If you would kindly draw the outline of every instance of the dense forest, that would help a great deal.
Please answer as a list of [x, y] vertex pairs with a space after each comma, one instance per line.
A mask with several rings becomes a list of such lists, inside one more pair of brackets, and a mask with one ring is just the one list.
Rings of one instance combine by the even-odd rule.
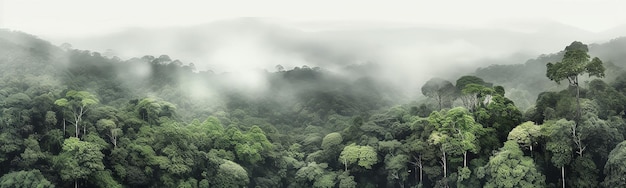
[[111, 54], [75, 49], [69, 44], [57, 46], [30, 34], [0, 29], [0, 187], [328, 187], [626, 187], [626, 73], [622, 69], [626, 64], [626, 38], [618, 38], [603, 44], [585, 44], [577, 41], [564, 45], [563, 51], [542, 55], [523, 64], [493, 65], [465, 75], [456, 75], [454, 80], [433, 77], [421, 86], [421, 96], [412, 96], [413, 100], [399, 100], [400, 94], [372, 75], [344, 75], [318, 67], [301, 66], [288, 70], [279, 65], [273, 71], [259, 70], [245, 73], [218, 73], [196, 69], [192, 63], [185, 63], [165, 55], [140, 57], [123, 60]]

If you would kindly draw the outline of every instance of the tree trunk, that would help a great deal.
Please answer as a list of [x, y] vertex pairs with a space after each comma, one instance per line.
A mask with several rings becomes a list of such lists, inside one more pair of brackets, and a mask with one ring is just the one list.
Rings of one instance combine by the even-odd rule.
[[423, 167], [421, 157], [420, 155], [419, 163], [420, 173], [419, 171], [420, 175], [419, 173], [419, 180], [421, 184], [423, 180]]
[[[419, 183], [421, 183], [423, 179], [423, 169], [422, 158], [421, 156], [417, 157], [415, 155], [411, 156], [415, 159], [415, 162], [409, 162], [414, 165], [415, 177], [416, 181], [420, 180], [419, 181]], [[418, 175], [418, 167], [419, 169], [419, 178]]]
[[78, 124], [79, 120], [77, 118], [75, 121], [75, 136], [77, 139], [79, 135], [79, 131]]
[[578, 77], [575, 78], [576, 82], [576, 89], [577, 107], [576, 124], [577, 125], [578, 125], [580, 120], [581, 114], [580, 98], [579, 94], [580, 96], [579, 88]]
[[63, 119], [63, 137], [65, 137], [66, 131], [66, 121], [67, 120]]
[[[418, 178], [419, 178], [417, 172], [417, 167], [418, 169], [417, 165], [414, 165], [415, 176], [415, 180], [418, 181]], [[419, 181], [420, 183], [421, 181], [422, 180]], [[421, 171], [420, 174], [421, 176]]]
[[444, 178], [447, 178], [447, 161], [446, 154], [447, 153], [443, 152], [443, 155], [441, 159], [442, 160], [443, 172]]
[[561, 167], [562, 182], [562, 188], [563, 188], [567, 187], [565, 185], [565, 175], [564, 166]]
[[78, 180], [75, 180], [75, 188], [78, 188]]
[[438, 98], [440, 99], [438, 99], [439, 111], [441, 111], [442, 107], [442, 103], [443, 97], [439, 96]]
[[467, 151], [465, 151], [463, 152], [464, 158], [463, 162], [464, 164], [463, 163], [464, 167], [467, 167]]

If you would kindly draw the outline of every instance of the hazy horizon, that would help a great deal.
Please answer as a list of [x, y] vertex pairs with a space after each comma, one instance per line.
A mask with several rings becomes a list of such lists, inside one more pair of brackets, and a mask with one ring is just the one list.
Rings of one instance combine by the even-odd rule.
[[618, 9], [626, 4], [616, 1], [565, 1], [561, 0], [510, 2], [484, 0], [468, 2], [462, 1], [393, 1], [389, 2], [335, 1], [296, 2], [281, 0], [259, 2], [231, 1], [227, 2], [207, 1], [185, 1], [173, 3], [146, 1], [107, 1], [103, 3], [65, 0], [51, 2], [31, 0], [22, 1], [10, 0], [0, 0], [0, 27], [26, 32], [58, 45], [66, 42], [72, 44], [74, 48], [102, 52], [110, 49], [123, 59], [148, 55], [156, 56], [166, 54], [187, 64], [194, 63], [199, 70], [212, 70], [216, 72], [233, 72], [243, 67], [272, 70], [279, 63], [287, 68], [304, 65], [335, 69], [344, 65], [371, 62], [410, 68], [421, 68], [412, 64], [448, 64], [467, 68], [492, 64], [520, 63], [541, 54], [558, 52], [571, 41], [578, 40], [587, 43], [601, 43], [620, 36], [626, 31], [626, 14]]
[[[626, 4], [616, 1], [565, 1], [561, 0], [541, 1], [508, 2], [485, 0], [468, 2], [462, 1], [395, 1], [382, 3], [355, 1], [332, 1], [296, 2], [277, 0], [258, 2], [233, 1], [225, 2], [205, 1], [201, 2], [189, 1], [170, 3], [146, 1], [121, 2], [111, 1], [100, 3], [66, 0], [52, 2], [28, 0], [24, 1], [0, 0], [0, 27], [26, 32], [58, 45], [68, 42], [76, 49], [87, 50], [118, 56], [125, 60], [134, 57], [167, 55], [186, 64], [193, 63], [198, 70], [210, 70], [217, 73], [262, 70], [274, 71], [276, 64], [288, 69], [301, 66], [317, 67], [343, 74], [353, 65], [376, 64], [375, 68], [366, 71], [373, 77], [414, 92], [428, 79], [435, 77], [449, 77], [473, 72], [476, 68], [496, 64], [519, 64], [543, 54], [556, 53], [575, 40], [589, 44], [606, 42], [626, 34], [626, 13], [618, 9]], [[246, 77], [254, 80], [259, 77]]]

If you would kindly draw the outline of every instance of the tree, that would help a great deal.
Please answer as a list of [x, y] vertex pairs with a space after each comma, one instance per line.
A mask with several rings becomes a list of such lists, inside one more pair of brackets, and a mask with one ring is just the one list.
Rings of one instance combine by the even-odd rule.
[[[481, 108], [476, 114], [476, 121], [481, 124], [487, 127], [495, 129], [496, 134], [499, 142], [502, 143], [506, 141], [509, 132], [516, 126], [522, 123], [522, 114], [512, 101], [500, 94], [495, 94], [491, 96], [491, 100], [485, 108]], [[493, 149], [498, 149], [496, 148], [490, 148]]]
[[311, 183], [315, 184], [314, 183], [319, 180], [327, 173], [326, 169], [328, 166], [328, 164], [324, 163], [319, 164], [315, 162], [311, 162], [304, 166], [298, 170], [295, 174], [296, 181], [298, 181], [301, 185], [299, 186], [306, 186], [311, 187]]
[[14, 157], [18, 154], [21, 149], [23, 145], [23, 139], [21, 139], [14, 129], [4, 129], [2, 133], [0, 133], [0, 163], [11, 160]]
[[88, 107], [100, 103], [96, 96], [86, 91], [77, 91], [71, 90], [66, 93], [65, 98], [58, 99], [54, 103], [59, 106], [64, 107], [70, 113], [73, 120], [73, 125], [74, 123], [76, 134], [75, 132], [75, 137], [78, 137], [79, 133], [79, 124], [82, 120], [83, 116], [89, 111]]
[[565, 166], [570, 163], [572, 156], [573, 149], [572, 146], [572, 141], [568, 135], [570, 128], [575, 123], [562, 119], [556, 122], [546, 122], [542, 127], [542, 131], [544, 135], [548, 140], [546, 143], [546, 149], [552, 153], [550, 160], [554, 166], [561, 169], [561, 179], [562, 187], [565, 187]]
[[619, 144], [610, 152], [609, 157], [605, 165], [604, 169], [604, 173], [606, 176], [602, 184], [603, 186], [608, 187], [626, 187], [626, 141], [624, 141]]
[[603, 81], [599, 79], [593, 79], [589, 84], [589, 90], [587, 96], [589, 96], [599, 105], [598, 112], [598, 116], [603, 119], [607, 119], [608, 117], [617, 115], [621, 114], [625, 112], [626, 102], [626, 97], [620, 92]]
[[423, 85], [421, 89], [422, 94], [426, 96], [435, 100], [438, 105], [440, 111], [444, 107], [450, 106], [456, 92], [456, 89], [452, 83], [446, 80], [439, 78], [432, 78]]
[[49, 181], [44, 177], [40, 171], [35, 169], [36, 170], [11, 172], [12, 173], [4, 174], [0, 179], [0, 188], [54, 188], [55, 186]]
[[466, 85], [465, 86], [461, 91], [461, 97], [460, 97], [464, 106], [471, 112], [475, 112], [483, 103], [486, 97], [487, 97], [494, 93], [494, 90], [485, 86], [471, 83]]
[[29, 167], [35, 165], [40, 161], [42, 161], [47, 158], [47, 154], [43, 152], [42, 151], [39, 145], [39, 143], [35, 135], [30, 135], [29, 138], [24, 140], [24, 144], [25, 148], [23, 153], [20, 155], [21, 159], [21, 164], [25, 167]]
[[406, 165], [409, 161], [409, 156], [408, 156], [404, 154], [400, 154], [396, 155], [388, 154], [385, 158], [384, 165], [385, 163], [385, 169], [387, 172], [387, 179], [389, 183], [396, 182], [397, 182], [400, 187], [404, 187], [404, 183], [407, 179], [409, 170], [407, 169], [407, 165]]
[[470, 84], [474, 84], [481, 85], [486, 87], [490, 87], [493, 85], [490, 83], [485, 82], [482, 78], [476, 76], [466, 75], [461, 77], [456, 81], [456, 85], [455, 85], [458, 91], [459, 91], [463, 90], [466, 86]]
[[327, 150], [338, 145], [342, 143], [343, 140], [341, 134], [336, 132], [332, 133], [330, 133], [325, 136], [322, 141], [322, 146], [321, 144], [322, 149]]
[[340, 155], [339, 160], [340, 162], [344, 163], [346, 172], [348, 165], [356, 163], [360, 166], [367, 169], [371, 169], [373, 165], [378, 162], [377, 152], [373, 147], [369, 146], [361, 146], [353, 144], [348, 145], [344, 147], [344, 148]]
[[336, 185], [335, 180], [337, 176], [335, 173], [330, 172], [325, 174], [320, 177], [313, 183], [313, 187], [318, 188], [332, 188]]
[[121, 134], [122, 133], [122, 129], [118, 128], [115, 122], [109, 119], [100, 119], [96, 124], [99, 129], [105, 130], [106, 134], [109, 138], [114, 147], [117, 147], [117, 142], [118, 138]]
[[588, 156], [579, 156], [572, 162], [571, 167], [571, 173], [569, 176], [568, 180], [570, 187], [598, 187], [598, 175], [599, 171], [596, 166], [593, 160]]
[[470, 113], [464, 108], [458, 107], [448, 110], [450, 111], [434, 112], [429, 117], [429, 123], [435, 127], [435, 130], [432, 134], [430, 139], [437, 145], [440, 145], [444, 156], [446, 152], [455, 151], [459, 151], [463, 156], [463, 167], [467, 167], [467, 152], [477, 153], [479, 149], [479, 146], [477, 142], [477, 135], [482, 129], [482, 125], [476, 123]]
[[75, 137], [72, 137], [65, 140], [63, 144], [63, 151], [55, 159], [55, 165], [60, 171], [60, 175], [63, 180], [73, 180], [77, 188], [79, 180], [88, 178], [88, 177], [96, 172], [104, 170], [105, 167], [103, 163], [104, 154], [99, 150], [103, 149], [98, 145], [93, 143], [82, 141]]
[[564, 56], [561, 62], [551, 63], [547, 63], [547, 71], [546, 75], [550, 80], [554, 81], [558, 84], [563, 80], [567, 79], [570, 85], [576, 89], [577, 107], [576, 123], [578, 123], [581, 115], [580, 104], [580, 99], [579, 82], [578, 75], [588, 74], [589, 76], [604, 77], [605, 75], [605, 69], [602, 62], [599, 58], [595, 57], [589, 62], [588, 48], [587, 45], [577, 41], [573, 41], [570, 45], [566, 47]]
[[459, 78], [456, 82], [456, 88], [459, 93], [459, 97], [461, 101], [466, 108], [472, 112], [478, 107], [479, 99], [485, 95], [491, 93], [486, 93], [492, 87], [492, 83], [487, 83], [481, 78], [474, 76], [467, 75]]
[[508, 140], [513, 141], [514, 141], [524, 148], [529, 148], [532, 157], [533, 147], [541, 136], [540, 129], [540, 127], [532, 122], [526, 122], [519, 125], [509, 132], [508, 139]]
[[338, 176], [339, 182], [339, 188], [354, 188], [358, 185], [357, 184], [354, 180], [354, 176], [350, 176], [348, 172], [349, 171], [345, 171]]
[[240, 133], [238, 129], [233, 132], [233, 136], [231, 136], [231, 140], [234, 146], [234, 150], [238, 160], [245, 163], [254, 164], [262, 160], [263, 158], [262, 154], [269, 152], [273, 147], [272, 145], [266, 137], [263, 131], [257, 126], [253, 126], [245, 135]]
[[485, 167], [486, 183], [484, 187], [541, 187], [545, 187], [545, 176], [541, 174], [537, 167], [531, 158], [524, 156], [516, 141], [507, 141], [504, 145], [495, 155], [491, 157], [488, 163]]
[[220, 164], [217, 173], [217, 177], [216, 175], [215, 180], [214, 187], [226, 187], [230, 188], [247, 187], [249, 183], [249, 179], [247, 171], [242, 167], [238, 164], [229, 160], [225, 160], [224, 163]]
[[160, 117], [164, 116], [169, 117], [173, 117], [175, 114], [176, 106], [168, 102], [156, 98], [148, 97], [139, 101], [136, 107], [137, 112], [141, 118], [151, 124], [156, 124]]

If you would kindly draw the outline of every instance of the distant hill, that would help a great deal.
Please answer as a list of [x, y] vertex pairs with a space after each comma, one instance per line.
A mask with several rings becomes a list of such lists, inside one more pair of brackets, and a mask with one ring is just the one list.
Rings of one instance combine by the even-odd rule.
[[441, 25], [415, 25], [368, 23], [357, 24], [335, 23], [292, 23], [254, 18], [244, 18], [213, 22], [195, 26], [160, 28], [131, 28], [115, 33], [99, 36], [76, 38], [54, 38], [48, 39], [58, 44], [68, 42], [76, 48], [102, 52], [104, 56], [116, 55], [124, 59], [146, 55], [166, 54], [177, 58], [186, 63], [193, 63], [198, 70], [211, 70], [217, 73], [256, 69], [273, 71], [275, 66], [280, 64], [287, 69], [304, 66], [319, 67], [344, 74], [351, 71], [348, 67], [372, 64], [376, 64], [377, 69], [365, 71], [371, 78], [404, 90], [407, 96], [420, 96], [419, 88], [427, 80], [433, 77], [441, 77], [453, 79], [460, 74], [467, 74], [479, 67], [484, 67], [494, 64], [518, 64], [544, 53], [556, 52], [575, 40], [590, 43], [609, 40], [615, 36], [594, 33], [559, 23], [544, 21], [519, 23], [513, 22], [502, 23], [493, 28], [467, 27], [456, 27]]
[[[523, 109], [528, 107], [534, 103], [538, 94], [544, 91], [561, 89], [567, 86], [566, 84], [558, 85], [546, 77], [546, 64], [549, 62], [560, 62], [563, 56], [563, 51], [549, 54], [543, 54], [536, 58], [529, 60], [522, 64], [498, 65], [491, 65], [486, 67], [478, 68], [474, 74], [497, 85], [503, 85], [508, 91], [507, 95], [515, 101], [517, 105]], [[620, 37], [601, 44], [589, 44], [589, 54], [593, 57], [599, 57], [604, 63], [607, 70], [607, 75], [604, 79], [608, 82], [612, 82], [618, 74], [620, 74], [626, 66], [626, 37]]]

